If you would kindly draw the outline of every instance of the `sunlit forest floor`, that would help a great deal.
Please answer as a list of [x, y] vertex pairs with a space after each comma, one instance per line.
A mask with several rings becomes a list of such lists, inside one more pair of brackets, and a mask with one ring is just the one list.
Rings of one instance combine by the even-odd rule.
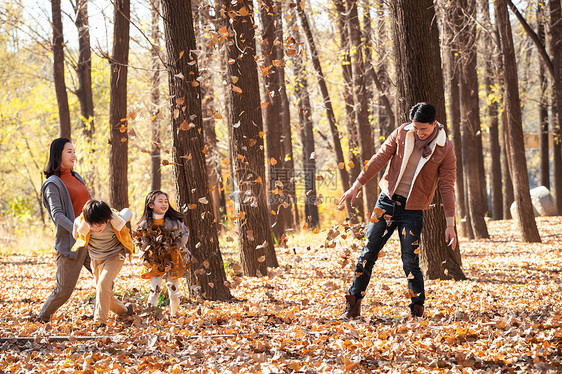
[[[91, 319], [93, 290], [92, 277], [84, 270], [72, 299], [61, 308], [50, 324], [39, 324], [28, 319], [38, 311], [54, 285], [55, 255], [4, 254], [0, 256], [0, 372], [74, 373], [121, 372], [311, 373], [376, 372], [386, 373], [443, 372], [463, 373], [480, 372], [562, 372], [562, 217], [536, 218], [543, 242], [539, 244], [522, 243], [517, 236], [517, 227], [514, 221], [489, 222], [490, 240], [461, 241], [463, 268], [468, 281], [426, 280], [426, 316], [415, 320], [409, 316], [406, 282], [400, 263], [398, 240], [393, 237], [385, 248], [386, 255], [378, 260], [364, 303], [362, 319], [350, 321], [338, 319], [343, 310], [343, 296], [349, 286], [360, 244], [357, 239], [338, 237], [336, 248], [325, 248], [326, 229], [317, 234], [307, 232], [292, 236], [288, 247], [277, 250], [280, 266], [261, 278], [243, 278], [242, 283], [232, 291], [234, 299], [228, 302], [210, 302], [184, 298], [177, 318], [169, 319], [169, 307], [163, 306], [160, 314], [141, 311], [150, 283], [139, 278], [141, 270], [138, 258], [125, 266], [115, 284], [115, 292], [126, 301], [135, 303], [139, 310], [135, 317], [122, 320], [111, 315], [107, 329], [95, 330]], [[239, 257], [232, 246], [222, 251], [230, 272]]]

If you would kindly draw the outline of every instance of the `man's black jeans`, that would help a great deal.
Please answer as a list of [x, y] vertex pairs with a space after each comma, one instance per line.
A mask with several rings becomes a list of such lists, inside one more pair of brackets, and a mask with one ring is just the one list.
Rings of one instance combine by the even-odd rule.
[[349, 290], [350, 294], [360, 298], [364, 296], [371, 277], [373, 266], [376, 261], [381, 250], [397, 227], [401, 245], [401, 255], [404, 271], [408, 279], [408, 287], [415, 296], [411, 298], [410, 308], [417, 304], [423, 306], [425, 298], [423, 275], [419, 265], [419, 255], [415, 253], [420, 244], [420, 237], [423, 225], [423, 210], [405, 210], [406, 198], [395, 194], [391, 200], [386, 194], [381, 193], [377, 202], [373, 215], [379, 215], [378, 220], [372, 219], [367, 228], [365, 238], [366, 244], [358, 260], [353, 282]]

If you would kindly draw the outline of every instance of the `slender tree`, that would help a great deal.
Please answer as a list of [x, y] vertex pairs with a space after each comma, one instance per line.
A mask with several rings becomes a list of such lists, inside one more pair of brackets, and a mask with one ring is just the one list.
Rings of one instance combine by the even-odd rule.
[[519, 229], [524, 241], [533, 242], [540, 242], [540, 238], [535, 221], [530, 195], [526, 161], [525, 156], [520, 102], [518, 88], [518, 81], [512, 35], [507, 8], [507, 0], [496, 0], [495, 5], [496, 20], [499, 30], [504, 66], [505, 94], [505, 112], [507, 123], [507, 152], [510, 163], [510, 170], [514, 186], [514, 195], [517, 208], [517, 217]]
[[262, 42], [263, 64], [260, 68], [264, 78], [266, 99], [265, 104], [265, 118], [267, 162], [269, 166], [268, 189], [268, 199], [273, 232], [275, 240], [279, 242], [286, 228], [292, 226], [292, 205], [291, 196], [286, 193], [291, 175], [285, 167], [285, 154], [281, 140], [286, 141], [282, 119], [283, 107], [282, 98], [280, 94], [281, 84], [281, 66], [284, 62], [279, 55], [278, 44], [283, 42], [277, 39], [277, 29], [282, 18], [273, 16], [280, 13], [280, 8], [271, 0], [264, 0], [260, 10], [260, 17], [263, 27]]
[[481, 151], [481, 131], [478, 89], [478, 79], [476, 66], [477, 62], [476, 47], [476, 25], [473, 20], [476, 14], [476, 0], [460, 0], [462, 22], [457, 30], [459, 41], [461, 71], [460, 80], [461, 126], [463, 167], [467, 197], [466, 202], [471, 220], [466, 223], [471, 225], [473, 234], [476, 239], [489, 237], [488, 231], [484, 217], [487, 204], [481, 181], [483, 176], [480, 169]]
[[507, 4], [520, 22], [524, 29], [536, 46], [540, 56], [552, 79], [554, 94], [552, 104], [553, 124], [553, 168], [554, 172], [553, 189], [557, 207], [559, 214], [562, 210], [562, 102], [562, 47], [562, 13], [561, 2], [558, 0], [549, 0], [550, 26], [550, 46], [552, 58], [549, 56], [547, 51], [540, 38], [526, 21], [517, 8], [511, 0], [507, 0]]
[[[443, 74], [441, 67], [440, 47], [438, 26], [435, 20], [435, 12], [433, 0], [397, 0], [391, 4], [393, 45], [396, 64], [398, 97], [396, 106], [398, 119], [405, 122], [407, 111], [412, 103], [423, 101], [431, 102], [436, 108], [444, 123], [446, 117]], [[462, 269], [460, 250], [451, 249], [444, 240], [445, 236], [446, 221], [443, 210], [439, 208], [424, 211], [424, 229], [422, 233], [420, 264], [425, 276], [431, 279], [440, 278], [466, 279]], [[437, 190], [433, 202], [436, 207], [441, 207], [441, 196]]]
[[496, 72], [497, 49], [493, 39], [493, 27], [491, 21], [489, 10], [489, 0], [482, 0], [482, 11], [483, 21], [488, 31], [482, 33], [482, 39], [484, 54], [484, 69], [485, 67], [484, 79], [485, 91], [487, 95], [487, 115], [489, 123], [488, 127], [489, 131], [489, 155], [490, 159], [489, 178], [491, 194], [491, 217], [496, 220], [503, 219], [502, 181], [501, 180], [501, 153], [499, 139], [499, 112], [498, 101], [495, 95], [496, 90], [493, 90], [493, 86], [497, 85]]
[[[343, 0], [334, 0], [337, 13], [338, 23], [338, 27], [340, 35], [340, 46], [342, 58], [341, 64], [344, 87], [342, 91], [345, 105], [345, 125], [348, 142], [348, 158], [352, 167], [350, 167], [350, 176], [353, 181], [358, 177], [362, 169], [362, 163], [359, 151], [360, 147], [358, 131], [358, 127], [356, 126], [355, 101], [353, 93], [353, 77], [351, 64], [350, 41], [349, 43], [348, 13]], [[357, 199], [355, 204], [360, 216], [364, 216], [364, 208], [363, 199]]]
[[390, 38], [387, 31], [388, 7], [386, 0], [376, 0], [376, 31], [375, 44], [374, 48], [376, 53], [375, 62], [376, 69], [370, 70], [373, 81], [377, 89], [379, 98], [377, 104], [378, 119], [381, 136], [386, 137], [390, 135], [396, 124], [396, 118], [389, 95], [390, 86], [391, 87], [387, 64], [389, 60], [389, 53], [386, 47]]
[[114, 0], [113, 54], [110, 60], [110, 106], [109, 115], [110, 137], [110, 159], [109, 168], [110, 202], [115, 209], [121, 209], [129, 206], [128, 193], [128, 126], [127, 105], [127, 83], [129, 48], [129, 36], [130, 0]]
[[[374, 143], [369, 117], [368, 98], [366, 94], [365, 73], [362, 36], [358, 13], [358, 0], [347, 0], [349, 15], [348, 22], [351, 50], [351, 56], [353, 79], [353, 91], [356, 105], [355, 116], [360, 141], [361, 161], [360, 165], [353, 165], [356, 167], [362, 168], [365, 162], [368, 162], [374, 153]], [[378, 198], [377, 184], [377, 180], [374, 178], [363, 186], [363, 196], [365, 211], [369, 212], [373, 209]]]
[[466, 227], [466, 212], [462, 150], [461, 123], [459, 83], [460, 66], [458, 48], [458, 44], [455, 31], [457, 28], [456, 24], [462, 23], [459, 13], [460, 9], [451, 1], [447, 1], [443, 13], [443, 21], [445, 37], [445, 63], [447, 70], [447, 78], [449, 98], [449, 102], [448, 122], [453, 142], [456, 152], [457, 159], [455, 201], [456, 207], [457, 221], [462, 223], [460, 227], [459, 233], [464, 236], [468, 236], [469, 232], [473, 232]]
[[71, 138], [71, 127], [70, 114], [68, 102], [68, 98], [65, 80], [64, 42], [63, 27], [61, 13], [61, 0], [51, 0], [52, 18], [53, 40], [52, 44], [53, 56], [53, 74], [55, 86], [55, 90], [58, 106], [60, 128], [59, 133], [61, 137]]
[[304, 53], [297, 53], [303, 44], [301, 34], [297, 29], [295, 17], [291, 17], [291, 25], [293, 41], [293, 50], [294, 56], [293, 60], [294, 74], [296, 78], [295, 86], [295, 95], [297, 100], [299, 119], [300, 134], [303, 151], [303, 168], [305, 188], [304, 199], [304, 222], [311, 228], [320, 226], [318, 207], [316, 203], [317, 196], [316, 181], [316, 157], [311, 107], [310, 100], [305, 57]]
[[193, 259], [188, 280], [191, 292], [206, 299], [223, 300], [231, 298], [219, 245], [218, 237], [208, 185], [205, 156], [205, 147], [202, 123], [201, 97], [200, 86], [194, 83], [199, 76], [196, 56], [192, 51], [196, 50], [191, 4], [191, 0], [162, 0], [162, 7], [168, 66], [168, 79], [170, 95], [170, 106], [172, 110], [171, 129], [173, 134], [174, 156], [174, 167], [176, 182], [176, 191], [179, 198], [179, 205], [183, 210], [185, 223], [190, 229], [188, 247], [192, 252]]
[[161, 190], [161, 151], [160, 128], [160, 71], [161, 67], [160, 56], [160, 44], [161, 34], [159, 26], [160, 18], [160, 10], [161, 4], [160, 0], [151, 0], [151, 37], [152, 41], [151, 50], [151, 68], [150, 101], [151, 123], [152, 144], [151, 153], [151, 170], [152, 190]]
[[269, 221], [266, 197], [265, 162], [262, 118], [257, 67], [255, 58], [256, 46], [254, 28], [254, 13], [251, 0], [234, 1], [222, 0], [223, 14], [229, 21], [224, 30], [227, 36], [226, 47], [229, 61], [228, 68], [230, 91], [232, 133], [231, 137], [236, 185], [239, 197], [237, 211], [242, 263], [244, 273], [249, 276], [265, 275], [267, 266], [278, 266]]
[[[306, 38], [309, 49], [312, 62], [317, 78], [330, 128], [331, 135], [337, 163], [338, 163], [339, 176], [343, 191], [347, 191], [350, 187], [349, 175], [345, 167], [345, 162], [341, 145], [340, 137], [332, 104], [328, 91], [324, 76], [318, 56], [316, 46], [308, 20], [308, 18], [304, 10], [305, 3], [302, 2], [296, 6], [298, 15], [302, 25]], [[347, 215], [355, 221], [356, 215], [347, 199], [346, 204]]]
[[78, 61], [75, 68], [77, 75], [79, 85], [76, 94], [80, 103], [80, 109], [83, 128], [83, 133], [90, 139], [95, 131], [94, 114], [94, 107], [92, 87], [91, 64], [91, 51], [88, 12], [88, 0], [77, 0], [72, 3], [75, 14], [75, 24], [78, 32], [79, 52]]
[[[538, 69], [539, 74], [538, 78], [540, 86], [539, 109], [539, 142], [540, 152], [540, 184], [550, 189], [550, 178], [549, 141], [549, 121], [548, 114], [549, 108], [547, 91], [548, 87], [548, 80], [546, 75], [545, 66], [540, 60], [538, 64], [539, 70]], [[537, 3], [536, 15], [537, 23], [537, 34], [542, 45], [546, 45], [545, 18], [545, 4], [544, 0], [538, 0]]]

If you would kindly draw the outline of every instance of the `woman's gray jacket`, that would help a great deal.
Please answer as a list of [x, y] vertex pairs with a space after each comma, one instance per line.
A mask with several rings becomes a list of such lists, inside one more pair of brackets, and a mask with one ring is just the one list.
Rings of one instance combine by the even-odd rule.
[[[75, 217], [72, 201], [69, 193], [63, 181], [57, 175], [52, 175], [44, 182], [41, 188], [43, 203], [47, 210], [56, 227], [55, 242], [55, 248], [58, 253], [73, 258], [77, 258], [77, 252], [72, 252], [71, 249], [76, 240], [72, 237], [73, 224]], [[72, 173], [79, 181], [85, 185], [83, 178], [77, 172]]]

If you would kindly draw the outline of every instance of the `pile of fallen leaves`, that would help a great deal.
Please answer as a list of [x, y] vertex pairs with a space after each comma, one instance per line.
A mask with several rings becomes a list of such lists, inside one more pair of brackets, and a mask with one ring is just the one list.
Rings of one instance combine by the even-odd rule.
[[183, 261], [177, 242], [181, 237], [182, 233], [177, 227], [171, 230], [165, 228], [165, 226], [150, 227], [140, 228], [133, 232], [132, 236], [135, 243], [142, 253], [142, 264], [146, 267], [146, 272], [142, 274], [143, 278], [148, 279], [152, 276], [157, 276], [165, 274], [169, 274], [175, 278], [182, 276], [184, 268]]
[[[462, 373], [499, 373], [562, 372], [562, 217], [536, 218], [543, 243], [523, 243], [518, 239], [516, 222], [510, 221], [489, 222], [490, 240], [460, 241], [465, 281], [426, 280], [426, 316], [415, 320], [409, 315], [408, 300], [404, 295], [407, 281], [400, 262], [399, 241], [395, 233], [385, 248], [385, 256], [378, 258], [363, 305], [361, 320], [345, 321], [338, 318], [344, 308], [343, 296], [350, 284], [362, 244], [345, 226], [322, 229], [317, 235], [307, 231], [289, 238], [289, 248], [278, 250], [279, 266], [260, 278], [242, 277], [240, 285], [231, 291], [236, 298], [228, 303], [183, 299], [177, 318], [171, 319], [165, 307], [161, 318], [153, 314], [138, 314], [130, 320], [111, 317], [106, 330], [94, 330], [91, 318], [93, 288], [91, 275], [84, 271], [73, 296], [47, 325], [26, 320], [39, 310], [55, 283], [55, 258], [17, 255], [0, 257], [0, 277], [3, 286], [0, 293], [0, 372], [74, 373], [201, 372], [231, 373], [354, 372], [401, 373], [451, 372]], [[125, 266], [115, 282], [115, 292], [126, 301], [142, 306], [148, 293], [149, 283], [140, 278], [141, 263], [137, 259]], [[237, 254], [224, 251], [223, 256], [230, 263], [237, 263]]]

